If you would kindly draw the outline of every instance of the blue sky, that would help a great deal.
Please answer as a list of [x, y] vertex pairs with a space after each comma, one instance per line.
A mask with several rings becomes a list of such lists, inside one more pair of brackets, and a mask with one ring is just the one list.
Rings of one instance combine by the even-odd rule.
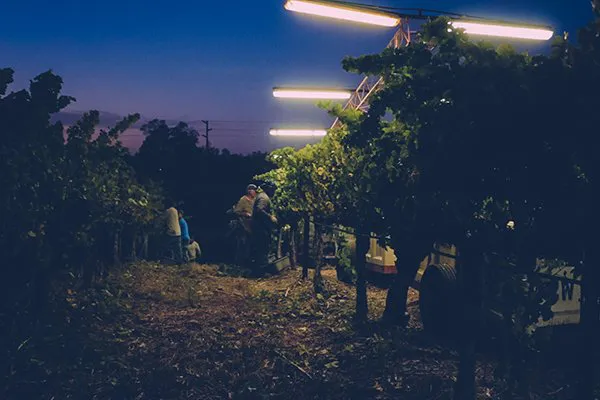
[[[354, 86], [360, 79], [343, 71], [339, 64], [343, 56], [379, 52], [394, 34], [392, 30], [337, 23], [290, 13], [283, 10], [283, 0], [251, 0], [141, 1], [137, 0], [71, 1], [24, 0], [4, 2], [0, 16], [0, 66], [10, 66], [16, 69], [16, 88], [22, 87], [36, 74], [51, 68], [65, 79], [65, 94], [76, 96], [75, 110], [96, 109], [118, 113], [139, 112], [145, 116], [192, 120], [207, 119], [215, 121], [214, 139], [217, 145], [234, 144], [244, 150], [262, 150], [286, 143], [266, 138], [268, 127], [284, 124], [328, 125], [329, 118], [310, 104], [283, 103], [272, 98], [271, 87], [281, 85], [299, 85]], [[536, 22], [553, 25], [558, 33], [567, 30], [573, 32], [592, 17], [589, 2], [585, 0], [495, 0], [421, 0], [412, 2], [393, 0], [363, 1], [377, 5], [432, 8], [510, 20]], [[544, 51], [543, 47], [534, 47], [532, 51]]]

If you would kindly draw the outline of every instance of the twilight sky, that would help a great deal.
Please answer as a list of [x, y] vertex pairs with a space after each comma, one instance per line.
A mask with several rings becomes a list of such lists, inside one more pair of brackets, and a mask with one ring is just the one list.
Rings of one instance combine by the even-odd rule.
[[[207, 119], [213, 122], [212, 142], [218, 147], [227, 147], [236, 152], [262, 151], [286, 145], [297, 145], [307, 142], [277, 139], [268, 137], [268, 127], [288, 125], [329, 126], [330, 118], [310, 102], [275, 101], [270, 93], [273, 86], [297, 85], [354, 87], [360, 79], [343, 71], [339, 63], [344, 56], [379, 52], [393, 35], [393, 30], [341, 23], [290, 13], [283, 9], [283, 0], [117, 0], [94, 1], [68, 0], [22, 0], [5, 2], [0, 9], [0, 67], [9, 66], [16, 70], [15, 90], [24, 87], [33, 76], [50, 68], [63, 77], [65, 84], [64, 93], [78, 98], [71, 110], [95, 109], [120, 114], [139, 112], [146, 118], [157, 117], [190, 121]], [[362, 0], [363, 3], [391, 6], [431, 8], [501, 19], [547, 24], [553, 26], [556, 32], [569, 31], [573, 34], [592, 17], [588, 0]], [[139, 145], [138, 132], [132, 131], [124, 141], [131, 146]], [[545, 44], [523, 45], [533, 52], [541, 52], [549, 46]]]

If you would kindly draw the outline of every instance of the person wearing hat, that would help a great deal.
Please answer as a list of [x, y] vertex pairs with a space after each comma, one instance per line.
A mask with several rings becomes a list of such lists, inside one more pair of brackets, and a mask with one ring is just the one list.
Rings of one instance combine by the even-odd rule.
[[249, 256], [249, 243], [250, 239], [253, 207], [257, 193], [257, 186], [253, 184], [249, 184], [247, 187], [247, 193], [239, 199], [233, 210], [237, 218], [240, 227], [236, 229], [236, 264], [244, 264], [247, 260]]
[[271, 198], [274, 195], [276, 188], [274, 184], [270, 182], [264, 182], [260, 187], [254, 203], [252, 215], [252, 231], [251, 235], [252, 251], [252, 266], [255, 273], [259, 275], [265, 272], [268, 265], [268, 258], [271, 241], [271, 232], [278, 222], [272, 211]]
[[249, 233], [251, 231], [250, 222], [252, 215], [253, 207], [254, 203], [257, 193], [257, 186], [253, 184], [249, 184], [247, 187], [247, 193], [239, 199], [237, 203], [234, 208], [234, 213], [239, 217], [243, 219], [242, 224]]

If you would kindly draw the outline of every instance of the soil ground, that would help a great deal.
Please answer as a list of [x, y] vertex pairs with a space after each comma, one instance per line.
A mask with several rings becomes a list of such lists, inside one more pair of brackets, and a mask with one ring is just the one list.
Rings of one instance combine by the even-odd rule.
[[[326, 294], [314, 296], [311, 281], [299, 280], [300, 270], [286, 271], [277, 276], [261, 279], [244, 279], [235, 269], [213, 265], [166, 266], [149, 263], [139, 263], [116, 270], [101, 287], [91, 290], [65, 289], [64, 297], [71, 310], [64, 322], [70, 328], [46, 326], [42, 339], [29, 340], [22, 343], [12, 364], [9, 385], [5, 388], [3, 398], [12, 399], [369, 399], [451, 399], [458, 357], [454, 350], [427, 336], [423, 331], [419, 320], [417, 291], [411, 290], [409, 297], [411, 319], [407, 328], [389, 328], [374, 322], [358, 327], [352, 323], [355, 298], [354, 287], [337, 281], [334, 270], [324, 270]], [[491, 356], [481, 354], [477, 370], [479, 399], [516, 399], [503, 380], [495, 379], [496, 365]], [[531, 399], [573, 399], [562, 372], [546, 368], [541, 378], [533, 381]], [[370, 286], [368, 290], [370, 320], [378, 321], [384, 309], [386, 290]]]

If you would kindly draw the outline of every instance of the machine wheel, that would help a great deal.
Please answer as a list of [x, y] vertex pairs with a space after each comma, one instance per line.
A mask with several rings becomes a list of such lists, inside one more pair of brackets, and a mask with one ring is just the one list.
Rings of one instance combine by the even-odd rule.
[[446, 336], [453, 335], [458, 324], [460, 323], [457, 318], [458, 291], [457, 288], [457, 277], [455, 268], [444, 264], [436, 265], [434, 264], [427, 267], [421, 281], [420, 288], [419, 307], [422, 320], [425, 330], [435, 335]]

